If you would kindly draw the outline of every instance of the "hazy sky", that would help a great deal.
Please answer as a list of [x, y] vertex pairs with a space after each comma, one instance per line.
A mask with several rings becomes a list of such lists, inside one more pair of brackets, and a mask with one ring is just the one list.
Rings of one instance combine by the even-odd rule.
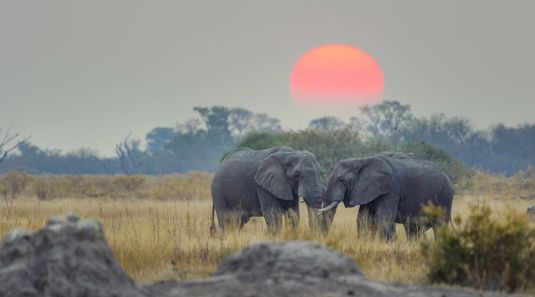
[[[427, 115], [436, 112], [469, 117], [479, 128], [495, 122], [514, 124], [535, 120], [535, 1], [428, 1], [230, 1], [119, 1], [105, 0], [77, 1], [73, 0], [47, 1], [0, 0], [0, 127], [10, 125], [40, 146], [70, 150], [81, 147], [95, 148], [104, 154], [111, 154], [116, 143], [131, 131], [135, 137], [143, 138], [146, 132], [157, 126], [172, 126], [193, 116], [192, 107], [199, 105], [241, 106], [257, 112], [266, 112], [281, 119], [285, 127], [304, 128], [311, 118], [320, 114], [316, 111], [306, 111], [293, 103], [288, 88], [288, 80], [294, 62], [307, 50], [328, 43], [343, 43], [359, 47], [374, 56], [382, 68], [385, 80], [384, 99], [393, 99], [411, 104], [416, 115]], [[326, 110], [322, 113], [348, 118], [350, 111]]]

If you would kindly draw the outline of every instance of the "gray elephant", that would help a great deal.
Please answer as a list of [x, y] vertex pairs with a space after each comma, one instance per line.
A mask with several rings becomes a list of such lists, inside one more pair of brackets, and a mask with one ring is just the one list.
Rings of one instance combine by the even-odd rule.
[[338, 203], [343, 202], [346, 207], [360, 206], [357, 219], [357, 228], [360, 235], [367, 225], [373, 233], [380, 232], [387, 240], [391, 240], [395, 234], [395, 223], [403, 224], [408, 238], [411, 241], [430, 228], [435, 228], [440, 222], [436, 220], [431, 222], [423, 219], [423, 206], [430, 203], [443, 208], [445, 212], [444, 221], [449, 222], [451, 218], [451, 210], [453, 198], [453, 186], [446, 174], [436, 165], [431, 162], [419, 159], [409, 154], [388, 152], [378, 154], [363, 158], [346, 159], [337, 163], [329, 179], [323, 205], [327, 205], [319, 211], [324, 212], [326, 228], [331, 225]]
[[211, 232], [215, 231], [214, 212], [217, 212], [219, 226], [223, 229], [227, 228], [233, 221], [239, 229], [252, 217], [264, 216], [269, 232], [275, 232], [282, 228], [282, 216], [295, 228], [299, 219], [299, 199], [306, 203], [309, 209], [309, 219], [313, 228], [319, 220], [319, 214], [317, 210], [321, 207], [324, 193], [324, 187], [321, 182], [321, 167], [314, 155], [307, 151], [299, 151], [286, 147], [276, 147], [262, 150], [239, 149], [228, 156], [223, 160], [213, 179], [211, 189], [213, 203]]

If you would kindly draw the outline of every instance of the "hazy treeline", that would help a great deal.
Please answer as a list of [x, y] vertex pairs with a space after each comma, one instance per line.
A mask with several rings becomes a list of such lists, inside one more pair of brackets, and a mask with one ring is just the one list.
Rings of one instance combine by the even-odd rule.
[[416, 117], [411, 111], [410, 105], [404, 105], [396, 101], [385, 101], [377, 105], [360, 108], [360, 114], [350, 119], [349, 123], [345, 123], [334, 117], [325, 117], [311, 121], [311, 127], [319, 129], [335, 129], [348, 125], [355, 129], [361, 131], [369, 137], [377, 137], [385, 139], [396, 148], [409, 144], [426, 143], [445, 151], [468, 167], [473, 167], [498, 173], [513, 174], [535, 164], [535, 123], [525, 123], [512, 128], [502, 124], [495, 124], [487, 129], [479, 130], [474, 128], [470, 120], [462, 117], [449, 117], [440, 113], [434, 114], [429, 117]]
[[[525, 124], [514, 127], [497, 124], [485, 130], [476, 130], [468, 119], [460, 117], [449, 117], [442, 114], [435, 114], [429, 117], [417, 117], [411, 112], [411, 108], [396, 101], [385, 101], [379, 104], [360, 108], [350, 120], [345, 122], [335, 117], [323, 117], [312, 120], [307, 131], [283, 131], [279, 119], [264, 114], [254, 113], [242, 108], [229, 108], [221, 106], [205, 107], [196, 107], [197, 117], [183, 122], [174, 127], [156, 127], [145, 136], [146, 145], [143, 149], [141, 140], [126, 138], [116, 143], [116, 156], [103, 158], [90, 149], [81, 149], [75, 152], [63, 153], [58, 150], [44, 150], [28, 141], [20, 142], [17, 153], [13, 153], [0, 164], [0, 173], [18, 168], [33, 173], [74, 174], [113, 174], [117, 173], [132, 174], [161, 174], [194, 170], [215, 171], [222, 155], [237, 146], [244, 145], [258, 148], [276, 143], [299, 147], [317, 146], [350, 147], [359, 143], [364, 146], [348, 151], [331, 151], [330, 162], [354, 153], [364, 154], [386, 149], [410, 151], [415, 150], [428, 150], [432, 147], [439, 148], [458, 160], [467, 167], [475, 167], [495, 172], [511, 174], [535, 164], [535, 124]], [[375, 149], [361, 149], [367, 145]], [[326, 132], [319, 135], [313, 131]]]
[[161, 174], [181, 172], [187, 172], [193, 170], [212, 171], [216, 170], [222, 153], [232, 148], [246, 134], [254, 131], [273, 132], [282, 132], [279, 120], [264, 114], [254, 113], [242, 108], [229, 108], [221, 106], [195, 107], [198, 116], [179, 124], [175, 127], [155, 127], [145, 136], [146, 146], [143, 150], [141, 140], [128, 137], [118, 142], [115, 148], [116, 156], [112, 157], [98, 157], [97, 152], [86, 148], [64, 154], [59, 150], [44, 150], [27, 141], [22, 141], [18, 147], [18, 153], [13, 153], [0, 164], [0, 173], [16, 169], [24, 170], [30, 173], [75, 174], [115, 174], [119, 173], [128, 174]]

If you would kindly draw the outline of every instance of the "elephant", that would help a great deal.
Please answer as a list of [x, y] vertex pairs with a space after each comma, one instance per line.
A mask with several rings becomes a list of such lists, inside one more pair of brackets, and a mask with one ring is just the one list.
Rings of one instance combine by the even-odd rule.
[[[395, 234], [395, 223], [403, 224], [408, 241], [416, 239], [423, 233], [431, 227], [435, 231], [437, 225], [443, 222], [450, 222], [454, 190], [452, 183], [446, 174], [435, 163], [417, 158], [410, 154], [395, 152], [384, 152], [362, 158], [350, 158], [338, 162], [332, 172], [329, 178], [323, 204], [324, 208], [318, 210], [324, 213], [326, 228], [330, 227], [339, 203], [343, 202], [346, 208], [360, 205], [357, 217], [357, 232], [362, 235], [365, 228], [369, 227], [373, 235], [379, 233], [382, 237], [388, 240], [392, 240]], [[444, 209], [444, 218], [437, 218], [433, 220], [424, 219], [423, 206], [431, 203]]]
[[227, 229], [235, 219], [235, 227], [241, 228], [252, 217], [264, 217], [269, 232], [276, 232], [281, 229], [283, 215], [292, 228], [296, 227], [299, 221], [299, 201], [306, 203], [312, 228], [319, 225], [320, 215], [317, 210], [321, 208], [325, 187], [322, 181], [322, 169], [314, 154], [307, 151], [300, 151], [287, 147], [276, 147], [268, 149], [254, 150], [245, 148], [239, 149], [224, 158], [212, 180], [211, 191], [213, 202], [211, 232], [215, 232], [214, 212], [216, 212], [220, 228]]

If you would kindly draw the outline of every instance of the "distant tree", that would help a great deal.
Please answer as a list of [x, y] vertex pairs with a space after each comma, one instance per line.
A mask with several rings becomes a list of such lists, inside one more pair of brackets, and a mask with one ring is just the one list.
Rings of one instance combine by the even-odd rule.
[[142, 155], [143, 153], [140, 148], [140, 141], [130, 139], [131, 135], [130, 133], [125, 139], [116, 145], [115, 150], [116, 154], [116, 158], [124, 174], [129, 175], [140, 172], [141, 167], [142, 163]]
[[22, 140], [18, 145], [18, 151], [20, 152], [21, 156], [30, 157], [36, 156], [40, 154], [41, 152], [42, 151], [38, 147], [27, 140]]
[[[317, 154], [327, 170], [340, 158], [356, 157], [384, 150], [410, 151], [443, 163], [445, 169], [456, 174], [463, 174], [458, 162], [469, 168], [474, 167], [510, 175], [535, 165], [535, 124], [523, 124], [514, 127], [498, 124], [486, 129], [476, 129], [468, 119], [460, 117], [449, 117], [442, 114], [434, 114], [428, 117], [416, 117], [412, 115], [409, 105], [404, 105], [396, 101], [385, 101], [376, 105], [363, 107], [359, 116], [351, 118], [351, 124], [347, 126], [336, 117], [324, 117], [312, 120], [308, 129], [297, 131], [283, 131], [279, 120], [262, 113], [255, 113], [242, 108], [229, 108], [221, 106], [195, 107], [197, 117], [180, 123], [175, 127], [156, 127], [146, 135], [147, 147], [144, 151], [139, 141], [127, 138], [116, 145], [115, 156], [107, 158], [98, 156], [96, 152], [86, 149], [65, 153], [59, 150], [41, 148], [11, 132], [11, 126], [6, 130], [0, 130], [0, 172], [5, 173], [11, 170], [23, 170], [31, 174], [49, 173], [56, 174], [144, 173], [149, 174], [160, 174], [195, 170], [216, 171], [221, 155], [233, 148], [242, 146], [258, 149], [283, 145], [309, 150]], [[436, 149], [452, 157], [454, 161], [437, 158], [440, 154]]]
[[173, 128], [163, 127], [158, 127], [153, 129], [146, 135], [145, 139], [147, 143], [147, 148], [150, 153], [155, 153], [160, 151], [164, 149], [165, 144], [169, 142], [172, 139], [174, 132]]
[[309, 124], [309, 128], [313, 129], [324, 130], [329, 130], [340, 129], [344, 127], [345, 123], [339, 119], [335, 117], [331, 116], [325, 116], [315, 119], [313, 119]]
[[266, 114], [262, 113], [252, 113], [252, 112], [242, 108], [234, 108], [230, 110], [229, 117], [229, 128], [233, 137], [237, 139], [244, 137], [247, 134], [253, 132], [281, 132], [282, 130], [279, 119], [270, 117]]
[[16, 140], [19, 136], [19, 134], [17, 133], [11, 133], [12, 125], [11, 125], [6, 129], [5, 133], [1, 127], [0, 130], [0, 163], [5, 160], [12, 151], [16, 150], [20, 142]]
[[489, 159], [489, 165], [493, 166], [492, 171], [503, 172], [509, 174], [513, 174], [517, 171], [527, 169], [529, 165], [535, 165], [535, 124], [529, 124], [525, 123], [514, 127], [508, 127], [502, 124], [498, 124], [491, 128], [489, 132], [490, 136], [490, 145], [494, 154], [500, 158]]
[[388, 139], [396, 144], [402, 141], [401, 136], [403, 131], [410, 123], [413, 118], [410, 105], [404, 105], [397, 101], [384, 101], [376, 105], [360, 107], [361, 117], [352, 117], [350, 121], [352, 126], [357, 129], [366, 131], [370, 134], [376, 137], [382, 137]]
[[195, 107], [194, 109], [200, 116], [205, 126], [205, 130], [207, 138], [215, 148], [222, 149], [222, 151], [226, 148], [231, 147], [234, 143], [234, 139], [232, 136], [230, 129], [230, 111], [228, 108], [221, 106], [213, 106], [211, 107]]

